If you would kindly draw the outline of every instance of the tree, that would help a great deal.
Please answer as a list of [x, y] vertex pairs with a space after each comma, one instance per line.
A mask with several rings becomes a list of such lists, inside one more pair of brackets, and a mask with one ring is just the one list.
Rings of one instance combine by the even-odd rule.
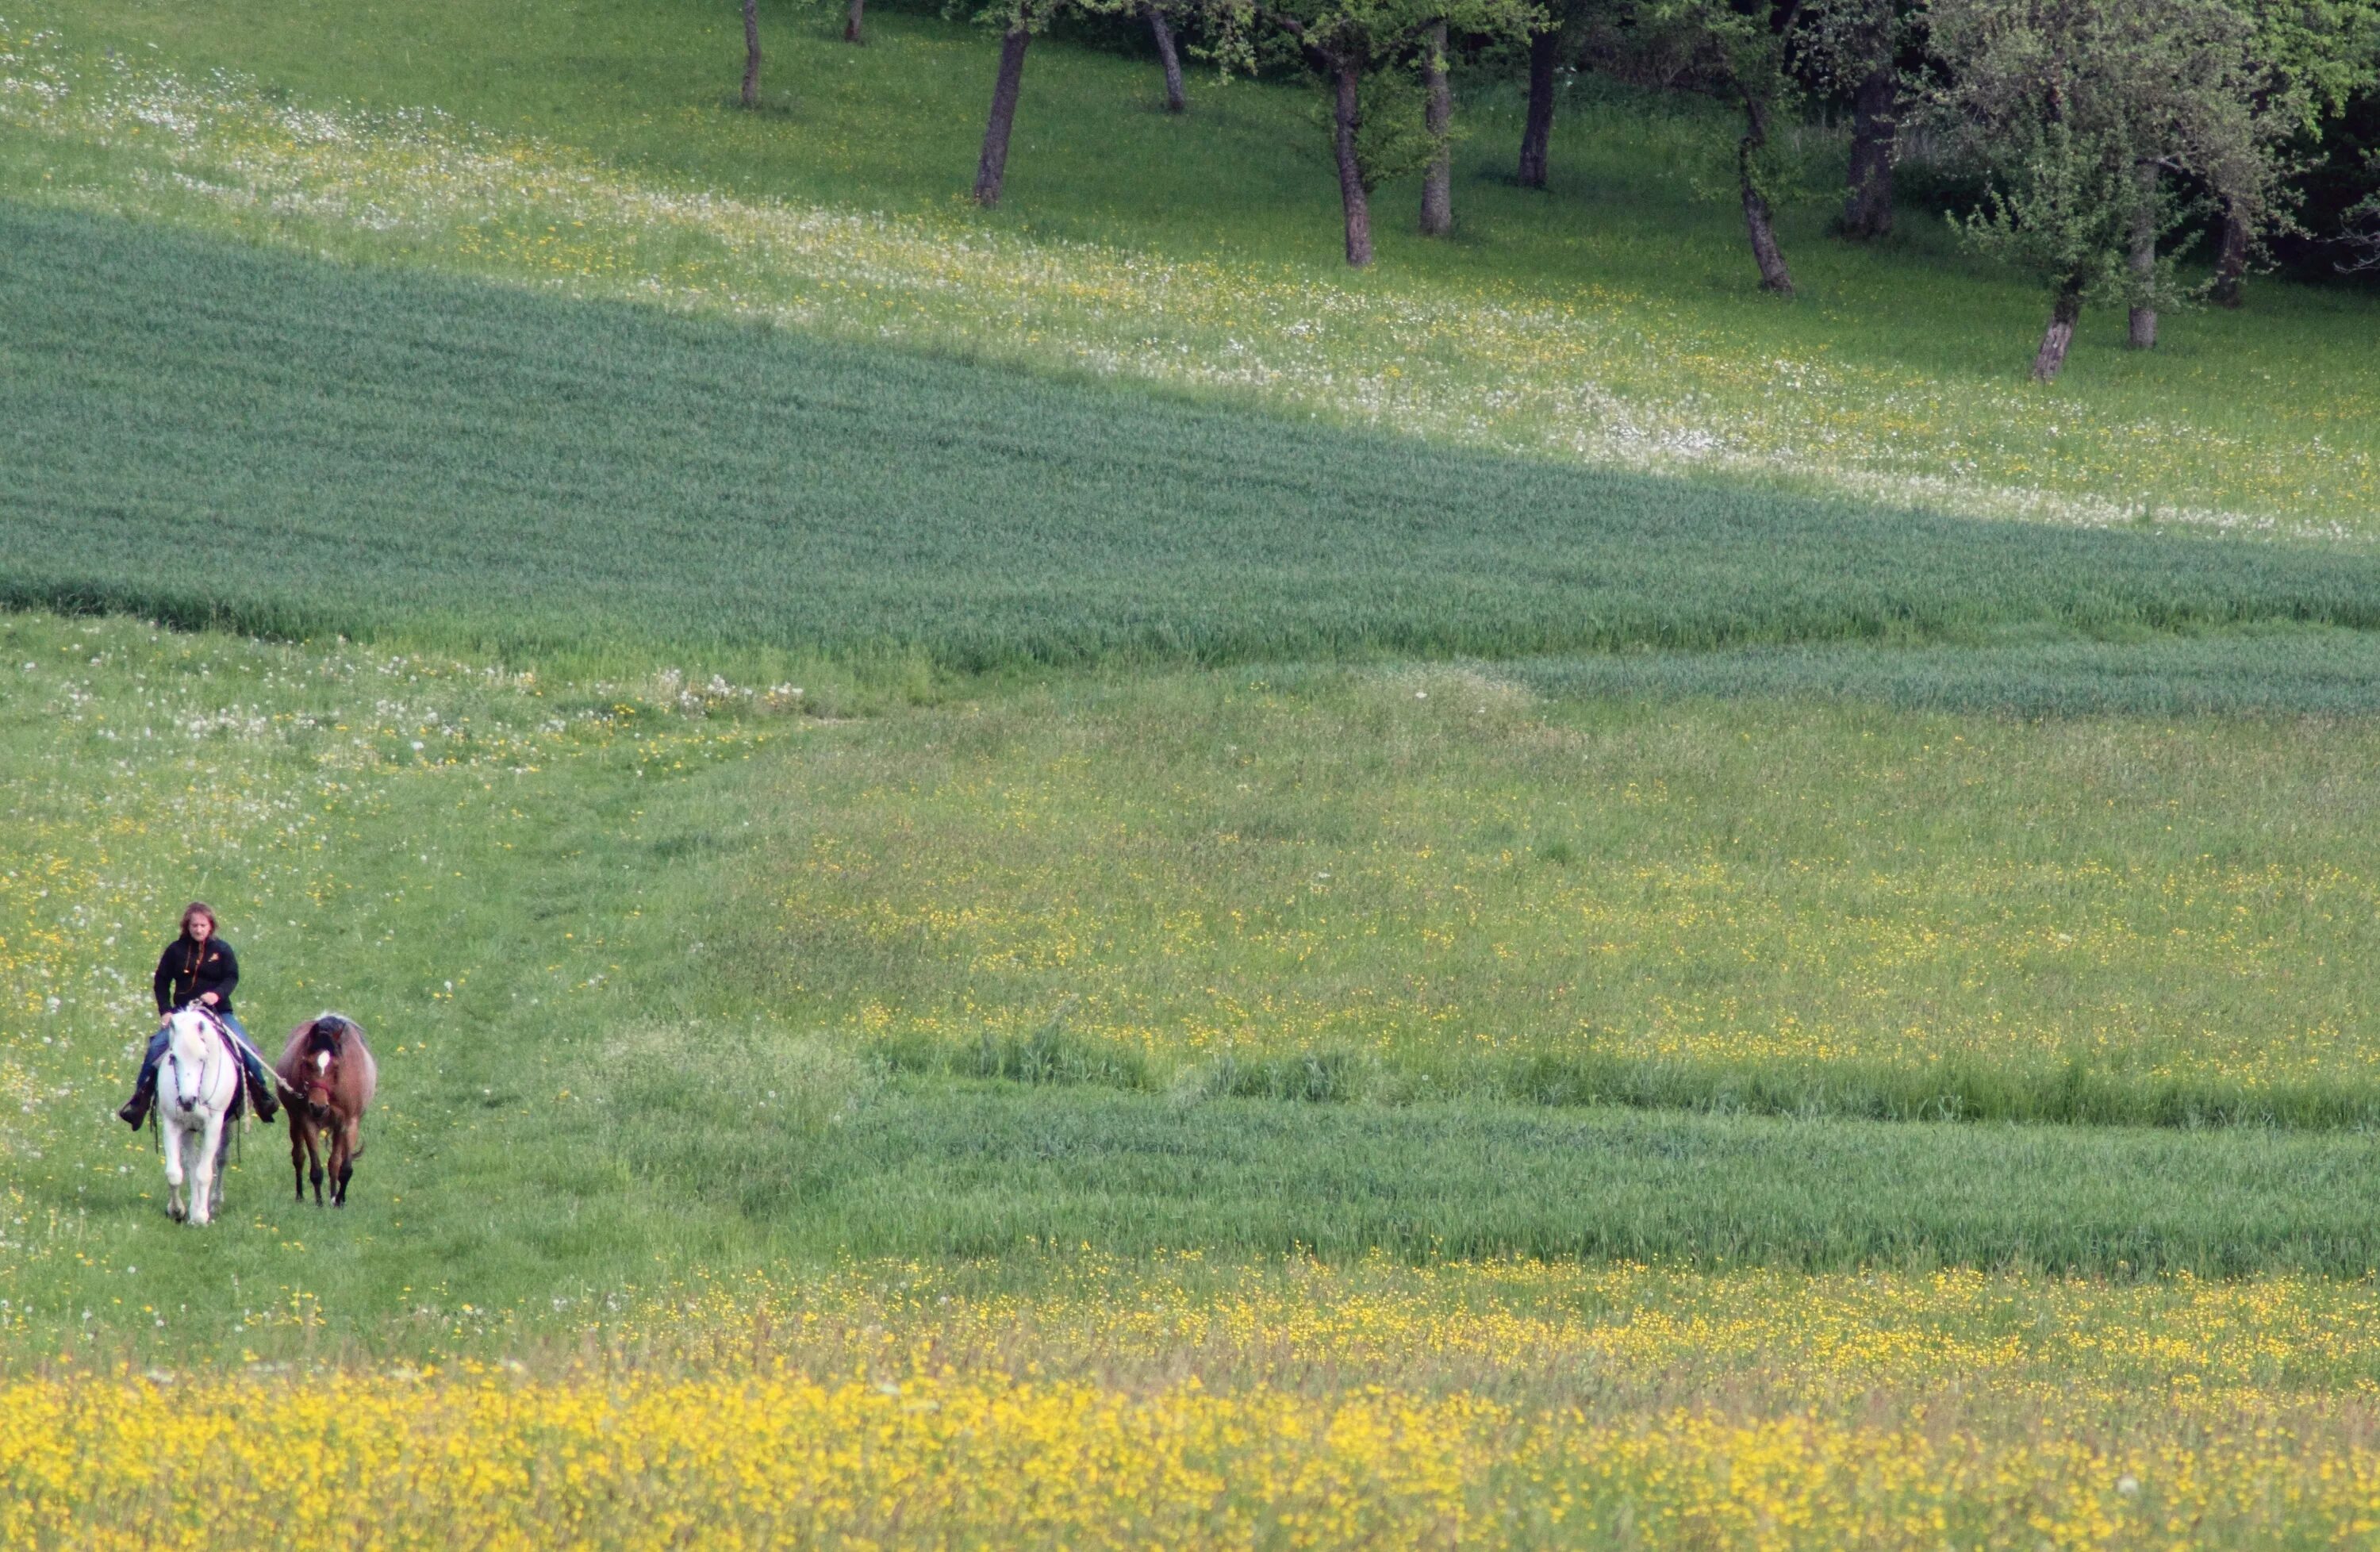
[[[1330, 94], [1329, 116], [1334, 164], [1341, 189], [1346, 260], [1351, 266], [1365, 267], [1373, 260], [1368, 197], [1384, 178], [1432, 167], [1444, 157], [1450, 104], [1411, 113], [1413, 92], [1402, 82], [1401, 67], [1417, 57], [1427, 81], [1434, 63], [1442, 91], [1445, 39], [1449, 29], [1487, 36], [1522, 36], [1539, 15], [1529, 0], [1287, 0], [1260, 14], [1293, 42]], [[1451, 220], [1446, 183], [1439, 182], [1439, 211]], [[1426, 194], [1424, 228], [1432, 217]], [[1432, 93], [1427, 84], [1419, 94], [1427, 104]]]
[[1901, 59], [1918, 45], [1924, 31], [1924, 0], [1815, 0], [1803, 15], [1800, 54], [1809, 73], [1822, 85], [1850, 101], [1853, 114], [1845, 202], [1840, 226], [1843, 235], [1856, 240], [1874, 240], [1889, 233], [1893, 219], [1893, 176], [1902, 102]]
[[[2268, 72], [2267, 84], [2257, 92], [2251, 110], [2261, 117], [2293, 112], [2299, 116], [2288, 130], [2308, 139], [2317, 139], [2355, 94], [2380, 83], [2380, 0], [2240, 0], [2253, 24], [2252, 54]], [[2260, 209], [2228, 198], [2223, 201], [2216, 274], [2210, 295], [2218, 305], [2236, 309], [2243, 303], [2241, 282], [2268, 237], [2277, 231], [2295, 229], [2293, 208]]]
[[988, 207], [999, 203], [1027, 51], [1033, 36], [1046, 28], [1062, 9], [1085, 15], [1144, 12], [1157, 27], [1168, 65], [1169, 107], [1180, 97], [1179, 65], [1171, 21], [1196, 9], [1207, 36], [1201, 52], [1229, 67], [1248, 62], [1243, 11], [1247, 0], [990, 0], [976, 16], [979, 23], [1000, 30], [1002, 47], [974, 189], [976, 200]]
[[1565, 59], [1576, 61], [1584, 31], [1592, 22], [1620, 9], [1624, 0], [1543, 0], [1541, 19], [1527, 33], [1526, 104], [1518, 158], [1517, 181], [1523, 188], [1545, 188], [1549, 174], [1550, 139], [1560, 68]]
[[1180, 52], [1165, 0], [1148, 0], [1144, 8], [1160, 57], [1164, 79], [1166, 112], [1178, 115], [1186, 111], [1187, 105]]
[[1549, 174], [1550, 134], [1554, 117], [1557, 79], [1565, 38], [1564, 30], [1549, 15], [1547, 25], [1533, 30], [1528, 40], [1526, 104], [1515, 177], [1521, 188], [1546, 188]]
[[1424, 127], [1431, 150], [1425, 168], [1418, 225], [1423, 236], [1444, 236], [1451, 230], [1451, 97], [1447, 67], [1448, 27], [1442, 17], [1425, 30], [1422, 43], [1421, 69], [1424, 95]]
[[741, 86], [741, 105], [747, 109], [757, 107], [762, 55], [757, 16], [757, 0], [742, 0], [742, 16], [747, 52], [746, 65]]
[[1373, 259], [1368, 198], [1381, 172], [1377, 158], [1368, 163], [1362, 153], [1361, 140], [1366, 124], [1362, 90], [1366, 74], [1374, 68], [1372, 30], [1357, 18], [1328, 9], [1311, 19], [1275, 12], [1273, 19], [1299, 46], [1308, 63], [1330, 89], [1333, 155], [1342, 198], [1345, 261], [1352, 267], [1368, 267]]
[[2368, 196], [2344, 212], [2338, 241], [2346, 256], [2336, 262], [2338, 273], [2355, 274], [2380, 271], [2380, 194]]
[[1785, 173], [1771, 134], [1778, 116], [1796, 105], [1799, 93], [1789, 58], [1801, 12], [1801, 0], [1792, 0], [1778, 11], [1762, 0], [1658, 0], [1646, 14], [1651, 23], [1681, 30], [1692, 45], [1692, 55], [1706, 90], [1733, 102], [1744, 115], [1744, 128], [1736, 147], [1735, 173], [1749, 238], [1763, 289], [1790, 297], [1795, 287], [1774, 230], [1774, 198]]
[[2061, 369], [2085, 301], [2095, 295], [2129, 303], [2133, 344], [2154, 344], [2158, 304], [2185, 300], [2158, 246], [2189, 214], [2188, 186], [2246, 209], [2268, 209], [2285, 165], [2272, 115], [2253, 112], [2255, 95], [2277, 87], [2253, 58], [2247, 19], [2227, 0], [1935, 0], [1930, 36], [1949, 74], [1925, 104], [1931, 120], [1985, 175], [1989, 191], [1982, 205], [1957, 224], [1967, 241], [2038, 276], [2052, 294], [2051, 318], [2033, 363], [2035, 381], [2052, 381]]
[[1006, 163], [1028, 46], [1034, 34], [1044, 28], [1055, 12], [1060, 0], [1011, 0], [1006, 4], [992, 6], [978, 16], [979, 20], [1001, 27], [1002, 47], [973, 191], [977, 202], [987, 207], [998, 205], [1002, 191]]

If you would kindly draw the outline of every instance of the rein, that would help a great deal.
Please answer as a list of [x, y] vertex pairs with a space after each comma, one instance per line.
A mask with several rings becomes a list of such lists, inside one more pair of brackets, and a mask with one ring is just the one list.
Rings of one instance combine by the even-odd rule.
[[272, 1067], [251, 1043], [241, 1037], [222, 1016], [212, 1010], [201, 1006], [198, 1009], [223, 1038], [255, 1060], [259, 1065], [271, 1071]]

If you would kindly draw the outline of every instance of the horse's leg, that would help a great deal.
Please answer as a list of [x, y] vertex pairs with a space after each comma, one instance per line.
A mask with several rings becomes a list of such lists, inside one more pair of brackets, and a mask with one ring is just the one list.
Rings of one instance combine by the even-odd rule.
[[331, 1170], [334, 1183], [333, 1204], [343, 1208], [346, 1203], [347, 1184], [353, 1171], [354, 1138], [354, 1122], [350, 1118], [334, 1117]]
[[301, 1101], [293, 1100], [285, 1107], [288, 1125], [290, 1156], [293, 1170], [295, 1201], [301, 1206], [305, 1200], [307, 1145], [305, 1139], [305, 1120]]
[[212, 1173], [213, 1185], [210, 1206], [211, 1214], [219, 1213], [223, 1207], [227, 1182], [227, 1171], [234, 1138], [234, 1127], [227, 1116], [220, 1127], [220, 1135], [215, 1148]]
[[317, 1129], [309, 1117], [306, 1125], [306, 1146], [315, 1202], [318, 1207], [323, 1205], [322, 1186], [325, 1173], [320, 1153], [327, 1151], [327, 1145], [322, 1143]]
[[171, 1220], [181, 1221], [186, 1216], [183, 1194], [184, 1173], [182, 1155], [183, 1133], [176, 1124], [161, 1116], [159, 1125], [166, 1177], [169, 1185], [168, 1214]]
[[210, 1116], [202, 1138], [202, 1144], [193, 1171], [190, 1222], [199, 1226], [206, 1226], [212, 1219], [212, 1194], [215, 1170], [215, 1156], [224, 1128], [224, 1118], [219, 1111]]

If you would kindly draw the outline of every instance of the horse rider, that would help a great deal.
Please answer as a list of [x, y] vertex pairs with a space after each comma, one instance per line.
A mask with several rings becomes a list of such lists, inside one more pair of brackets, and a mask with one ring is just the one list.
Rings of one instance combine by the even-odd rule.
[[132, 1097], [116, 1114], [136, 1131], [143, 1123], [155, 1097], [159, 1067], [169, 1040], [161, 1022], [172, 1012], [196, 1003], [229, 1027], [259, 1120], [271, 1122], [278, 1109], [271, 1073], [233, 1012], [230, 996], [238, 980], [237, 960], [230, 945], [218, 937], [215, 915], [206, 903], [193, 902], [181, 913], [179, 936], [164, 950], [152, 981], [162, 1026], [150, 1041]]

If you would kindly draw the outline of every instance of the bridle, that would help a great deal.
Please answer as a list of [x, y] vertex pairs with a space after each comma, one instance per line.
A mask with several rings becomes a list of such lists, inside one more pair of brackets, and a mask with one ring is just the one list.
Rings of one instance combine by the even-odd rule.
[[185, 1112], [194, 1109], [199, 1097], [206, 1092], [210, 1083], [213, 1052], [210, 1051], [200, 1059], [195, 1087], [186, 1096], [181, 1082], [183, 1069], [176, 1052], [169, 1050], [167, 1061], [174, 1073], [173, 1083], [175, 1098]]
[[[196, 1087], [189, 1096], [185, 1097], [181, 1084], [182, 1069], [178, 1052], [169, 1041], [166, 1063], [173, 1071], [173, 1090], [175, 1099], [185, 1111], [194, 1109], [198, 1099], [207, 1092], [211, 1083], [212, 1063], [219, 1052], [223, 1037], [210, 1026], [205, 1054], [200, 1061]], [[212, 1022], [207, 1015], [201, 1014], [211, 1025]]]

